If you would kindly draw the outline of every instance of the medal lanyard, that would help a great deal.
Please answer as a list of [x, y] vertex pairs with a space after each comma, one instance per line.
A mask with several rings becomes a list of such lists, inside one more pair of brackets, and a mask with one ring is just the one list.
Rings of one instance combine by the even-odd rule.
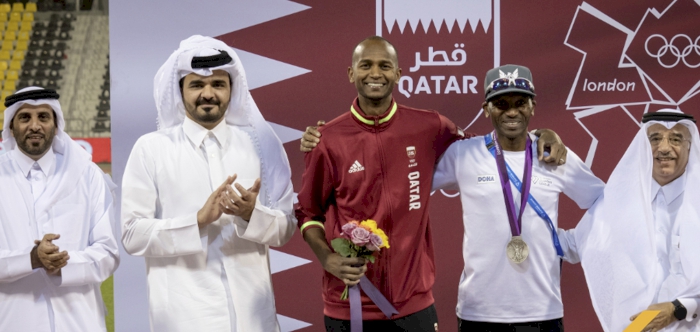
[[[495, 131], [484, 136], [486, 146], [496, 160], [503, 190], [504, 195], [511, 224], [511, 231], [514, 236], [520, 235], [520, 229], [523, 210], [523, 199], [527, 199], [527, 201], [540, 217], [547, 222], [551, 232], [554, 246], [558, 255], [562, 257], [564, 256], [557, 233], [552, 220], [532, 195], [529, 194], [531, 181], [532, 158], [530, 138], [528, 134], [526, 152], [526, 163], [523, 178], [525, 179], [524, 186], [512, 170], [506, 163], [502, 154], [500, 145], [498, 143]], [[522, 194], [521, 199], [521, 210], [517, 225], [517, 235], [514, 234], [513, 219], [511, 209], [515, 212], [515, 209], [509, 182], [503, 178], [509, 179]], [[506, 168], [508, 176], [504, 176], [504, 172], [502, 168]]]
[[525, 187], [521, 196], [520, 210], [516, 220], [516, 209], [511, 188], [509, 181], [509, 176], [504, 176], [508, 173], [506, 169], [507, 165], [504, 158], [501, 146], [498, 142], [496, 134], [494, 130], [491, 134], [492, 138], [487, 135], [491, 139], [493, 151], [491, 151], [496, 159], [497, 166], [503, 194], [511, 230], [512, 236], [521, 236], [522, 217], [529, 192], [532, 166], [531, 143], [529, 136], [527, 137], [526, 146], [526, 158], [523, 176], [525, 180]]

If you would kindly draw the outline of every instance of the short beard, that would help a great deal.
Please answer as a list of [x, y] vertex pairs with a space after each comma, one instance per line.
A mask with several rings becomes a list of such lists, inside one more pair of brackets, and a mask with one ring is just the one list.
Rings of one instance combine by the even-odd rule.
[[[187, 104], [185, 105], [186, 111], [190, 118], [196, 122], [200, 124], [214, 124], [219, 122], [225, 115], [226, 111], [223, 107], [228, 108], [228, 104], [225, 104], [217, 100], [217, 102], [212, 104], [204, 104], [199, 100], [190, 108]], [[206, 107], [218, 107], [220, 113], [207, 112], [199, 113], [196, 108], [203, 106]]]
[[45, 134], [45, 143], [37, 146], [30, 145], [27, 141], [28, 139], [23, 137], [23, 138], [18, 140], [17, 137], [20, 137], [20, 133], [15, 129], [13, 127], [13, 135], [15, 138], [18, 147], [21, 151], [27, 155], [32, 157], [41, 156], [45, 154], [47, 150], [51, 148], [56, 132], [56, 128], [52, 127], [51, 131]]

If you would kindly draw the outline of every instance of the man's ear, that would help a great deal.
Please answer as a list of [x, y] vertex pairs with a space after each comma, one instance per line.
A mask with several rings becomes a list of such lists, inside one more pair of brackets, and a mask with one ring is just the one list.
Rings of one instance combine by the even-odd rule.
[[352, 66], [350, 67], [348, 67], [348, 74], [349, 82], [352, 83], [354, 82], [354, 71]]
[[482, 109], [486, 118], [488, 118], [490, 115], [488, 108], [488, 104], [485, 100], [482, 104]]

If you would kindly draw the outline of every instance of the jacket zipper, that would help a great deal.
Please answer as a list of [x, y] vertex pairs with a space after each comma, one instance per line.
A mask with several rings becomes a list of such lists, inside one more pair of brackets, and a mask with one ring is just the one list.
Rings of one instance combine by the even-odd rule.
[[[374, 131], [377, 142], [378, 143], [380, 160], [381, 170], [382, 187], [385, 194], [381, 196], [387, 201], [389, 217], [393, 220], [393, 207], [391, 203], [391, 198], [389, 194], [389, 189], [387, 185], [386, 166], [384, 151], [378, 127], [379, 123], [377, 119], [374, 119]], [[390, 266], [391, 268], [391, 255], [389, 251], [385, 253], [385, 268], [386, 270], [384, 274], [386, 284], [387, 294], [384, 294], [387, 299], [393, 303], [392, 286], [390, 275], [391, 275]], [[385, 222], [384, 229], [388, 237], [391, 237], [392, 230]]]

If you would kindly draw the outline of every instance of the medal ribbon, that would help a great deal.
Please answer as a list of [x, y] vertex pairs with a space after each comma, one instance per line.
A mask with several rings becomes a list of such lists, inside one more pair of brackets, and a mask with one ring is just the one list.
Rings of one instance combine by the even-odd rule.
[[528, 134], [526, 142], [526, 156], [525, 165], [523, 173], [523, 177], [525, 180], [525, 187], [521, 196], [520, 210], [516, 221], [516, 209], [511, 188], [509, 181], [509, 176], [505, 176], [510, 170], [505, 161], [500, 144], [498, 142], [496, 134], [494, 130], [490, 135], [486, 135], [485, 141], [489, 149], [494, 156], [498, 167], [499, 176], [511, 230], [512, 236], [521, 236], [522, 217], [527, 201], [531, 181], [532, 165], [531, 141]]
[[384, 314], [389, 319], [398, 312], [393, 306], [369, 280], [364, 276], [360, 278], [360, 283], [349, 288], [349, 296], [351, 320], [351, 332], [363, 332], [362, 317], [362, 307], [360, 295], [360, 288]]
[[[522, 177], [525, 179], [525, 189], [517, 176], [507, 164], [501, 154], [501, 159], [507, 170], [508, 177], [519, 191], [524, 193], [521, 198], [527, 196], [527, 201], [540, 217], [547, 222], [551, 232], [554, 246], [557, 253], [560, 257], [564, 256], [558, 236], [552, 220], [541, 206], [529, 192], [531, 181], [531, 173]], [[488, 149], [497, 161], [500, 178], [501, 176], [502, 187], [504, 182], [501, 165], [498, 161], [500, 159], [497, 157], [500, 153], [500, 146], [497, 141], [495, 132], [492, 132], [493, 138], [489, 135], [485, 135], [485, 143]], [[528, 135], [527, 146], [527, 152], [525, 169], [528, 170], [528, 162], [531, 171], [532, 163], [531, 145]], [[507, 186], [511, 204], [512, 204], [512, 194], [510, 194], [510, 186]], [[523, 204], [521, 202], [521, 217]], [[506, 195], [504, 191], [504, 197]]]

